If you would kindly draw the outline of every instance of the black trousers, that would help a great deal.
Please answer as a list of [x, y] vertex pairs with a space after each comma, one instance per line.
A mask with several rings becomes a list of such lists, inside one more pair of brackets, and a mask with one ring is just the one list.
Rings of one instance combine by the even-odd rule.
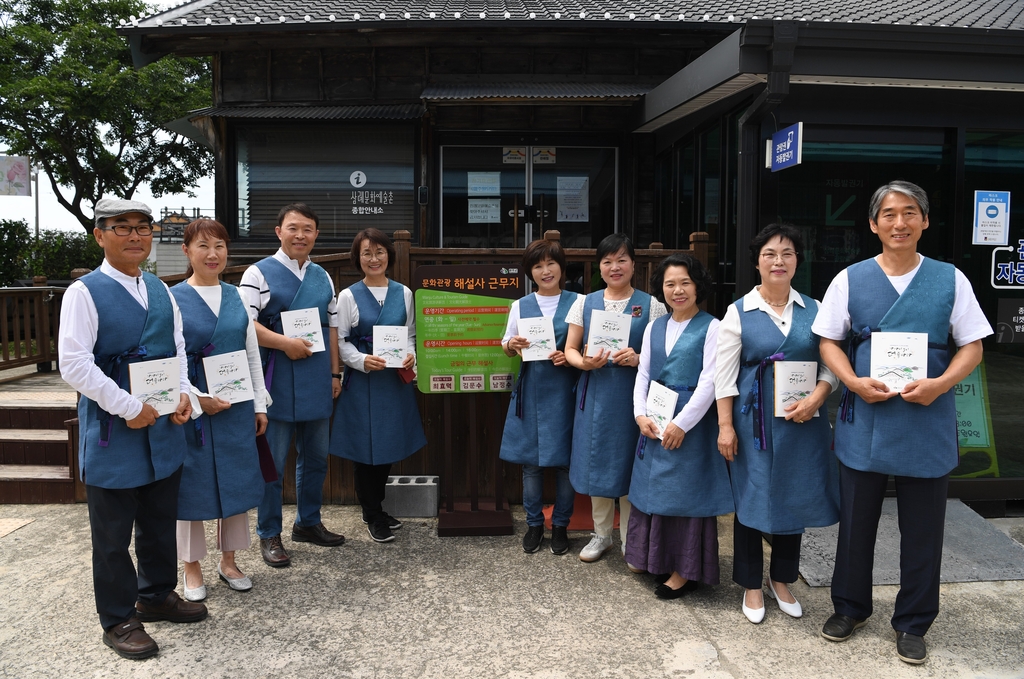
[[[136, 600], [160, 604], [175, 587], [177, 575], [176, 530], [179, 485], [181, 468], [168, 477], [140, 487], [124, 489], [109, 489], [86, 485], [93, 549], [92, 559], [95, 600], [101, 624], [105, 630], [134, 617]], [[129, 551], [134, 526], [135, 550], [138, 567], [137, 573]]]
[[385, 496], [385, 490], [392, 464], [376, 465], [371, 465], [353, 462], [355, 490], [363, 512], [363, 519], [371, 524], [382, 517], [383, 511], [381, 506]]
[[[891, 623], [895, 630], [923, 636], [928, 630], [938, 613], [941, 558], [949, 476], [936, 478], [895, 477], [900, 545], [900, 586]], [[884, 474], [854, 470], [840, 463], [840, 522], [836, 561], [831, 590], [835, 612], [863, 620], [872, 614], [872, 574], [877, 528], [888, 477]]]
[[[741, 524], [734, 516], [734, 558], [733, 581], [746, 589], [761, 589], [763, 582], [763, 553], [762, 532]], [[788, 584], [796, 581], [798, 577], [800, 551], [802, 534], [793, 535], [772, 535], [772, 552], [769, 573], [771, 580]]]

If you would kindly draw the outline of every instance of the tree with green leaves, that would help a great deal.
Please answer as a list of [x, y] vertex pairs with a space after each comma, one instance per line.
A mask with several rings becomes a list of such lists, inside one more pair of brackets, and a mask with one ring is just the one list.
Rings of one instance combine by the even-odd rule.
[[29, 155], [48, 177], [59, 202], [91, 232], [94, 203], [106, 195], [130, 199], [140, 186], [148, 185], [154, 196], [187, 192], [213, 170], [213, 155], [206, 146], [165, 129], [161, 126], [211, 102], [209, 61], [201, 59], [167, 57], [140, 69], [134, 69], [127, 41], [116, 34], [118, 22], [149, 11], [141, 0], [0, 0], [0, 139], [13, 155]]

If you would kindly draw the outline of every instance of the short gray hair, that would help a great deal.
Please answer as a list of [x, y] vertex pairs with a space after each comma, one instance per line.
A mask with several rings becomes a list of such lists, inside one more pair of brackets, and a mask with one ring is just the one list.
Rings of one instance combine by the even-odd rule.
[[914, 200], [918, 205], [922, 213], [922, 217], [927, 217], [929, 213], [929, 200], [926, 192], [919, 186], [910, 182], [901, 180], [894, 180], [878, 188], [871, 197], [869, 205], [869, 220], [877, 223], [882, 201], [891, 193], [900, 193]]

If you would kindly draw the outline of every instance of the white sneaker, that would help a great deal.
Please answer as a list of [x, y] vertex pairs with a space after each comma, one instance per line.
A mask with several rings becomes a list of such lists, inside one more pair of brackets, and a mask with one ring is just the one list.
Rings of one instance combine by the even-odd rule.
[[598, 561], [606, 552], [612, 548], [613, 542], [611, 536], [600, 536], [596, 534], [592, 534], [592, 539], [583, 549], [580, 553], [579, 557], [581, 561], [588, 563]]

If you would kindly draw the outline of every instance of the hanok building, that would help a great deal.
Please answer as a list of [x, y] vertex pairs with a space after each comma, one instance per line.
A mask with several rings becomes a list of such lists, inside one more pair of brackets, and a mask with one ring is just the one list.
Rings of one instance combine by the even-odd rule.
[[[984, 372], [965, 388], [960, 400], [962, 459], [953, 493], [972, 498], [1024, 498], [1024, 438], [1019, 435], [1024, 324], [1024, 2], [1016, 1], [888, 0], [739, 0], [723, 3], [632, 0], [353, 0], [197, 0], [122, 27], [139, 66], [168, 54], [210, 56], [213, 60], [213, 106], [189, 117], [216, 154], [216, 209], [242, 250], [271, 247], [277, 208], [302, 199], [322, 215], [320, 249], [345, 248], [358, 228], [410, 229], [415, 244], [440, 247], [519, 247], [548, 229], [559, 229], [567, 246], [592, 247], [609, 232], [625, 232], [640, 246], [686, 247], [691, 232], [710, 233], [718, 285], [710, 310], [717, 313], [756, 282], [746, 245], [765, 223], [782, 219], [802, 228], [808, 248], [794, 286], [820, 299], [834, 273], [880, 248], [868, 227], [867, 201], [874, 188], [895, 177], [926, 187], [933, 203], [922, 252], [966, 271], [998, 335], [987, 342]], [[1006, 245], [975, 245], [976, 191], [1010, 193]], [[775, 173], [766, 167], [766, 143], [776, 131], [802, 122], [802, 164]]]

